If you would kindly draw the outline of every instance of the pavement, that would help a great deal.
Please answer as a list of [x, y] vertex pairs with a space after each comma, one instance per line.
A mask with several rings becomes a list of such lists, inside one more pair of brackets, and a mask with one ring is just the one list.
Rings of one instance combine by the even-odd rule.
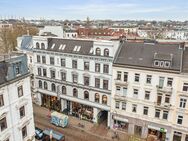
[[[131, 135], [131, 137], [127, 134], [124, 132], [118, 132], [118, 134], [119, 138], [113, 139], [112, 138], [113, 134], [114, 136], [114, 131], [110, 129], [107, 128], [105, 124], [96, 124], [83, 120], [81, 120], [75, 117], [71, 116], [69, 116], [69, 123], [68, 127], [64, 128], [58, 127], [55, 126], [50, 123], [49, 111], [47, 108], [41, 107], [35, 104], [33, 104], [35, 126], [40, 128], [44, 130], [44, 129], [49, 128], [64, 134], [66, 139], [66, 141], [135, 141], [133, 140], [142, 141], [139, 139], [134, 139]], [[85, 126], [80, 128], [79, 123], [83, 125]]]

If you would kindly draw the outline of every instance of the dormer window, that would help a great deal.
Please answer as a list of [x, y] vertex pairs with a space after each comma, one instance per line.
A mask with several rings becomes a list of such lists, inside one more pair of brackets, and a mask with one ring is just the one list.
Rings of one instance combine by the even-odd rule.
[[160, 61], [160, 67], [164, 67], [164, 61]]
[[157, 67], [159, 66], [159, 61], [157, 60], [154, 61], [154, 66], [158, 66]]
[[100, 56], [101, 54], [101, 52], [100, 48], [96, 48], [96, 55]]
[[109, 49], [105, 48], [107, 49], [104, 49], [104, 56], [109, 56]]
[[170, 62], [169, 61], [165, 61], [165, 65], [163, 65], [167, 68], [171, 67], [170, 66]]
[[36, 46], [36, 48], [39, 49], [40, 47], [39, 43], [37, 41]]
[[43, 43], [41, 43], [41, 49], [45, 49], [45, 44]]

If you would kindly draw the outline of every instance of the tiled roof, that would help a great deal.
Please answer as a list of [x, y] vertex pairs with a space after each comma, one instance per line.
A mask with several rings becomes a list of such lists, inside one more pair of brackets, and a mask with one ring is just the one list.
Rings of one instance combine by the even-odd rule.
[[[166, 68], [164, 69], [175, 70], [180, 70], [181, 64], [181, 54], [182, 50], [178, 48], [180, 44], [162, 44], [158, 43], [154, 44], [138, 43], [134, 42], [124, 42], [118, 52], [115, 58], [114, 63], [115, 64], [126, 65], [142, 67], [149, 68], [155, 68], [153, 65], [154, 58], [155, 54], [158, 54], [157, 59], [159, 59], [164, 60], [169, 59], [170, 56], [172, 56], [172, 65], [170, 68]], [[165, 68], [160, 68], [163, 69]]]

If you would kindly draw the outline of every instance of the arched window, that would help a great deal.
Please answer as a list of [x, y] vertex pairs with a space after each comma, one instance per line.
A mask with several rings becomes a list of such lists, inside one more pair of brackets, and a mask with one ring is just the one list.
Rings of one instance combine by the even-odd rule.
[[45, 44], [43, 43], [41, 43], [41, 49], [45, 49]]
[[78, 92], [76, 88], [74, 88], [73, 91], [73, 95], [74, 97], [78, 97]]
[[62, 86], [62, 94], [66, 94], [66, 87], [64, 86]]
[[40, 47], [39, 43], [37, 41], [36, 46], [36, 48], [39, 49]]
[[89, 100], [89, 92], [88, 91], [84, 91], [84, 99]]
[[109, 49], [105, 48], [107, 49], [104, 49], [104, 56], [109, 56]]
[[107, 102], [107, 97], [108, 96], [104, 95], [102, 97], [102, 104], [105, 104], [106, 106]]
[[56, 91], [56, 87], [54, 83], [52, 83], [51, 86], [51, 91], [55, 92]]
[[97, 92], [95, 95], [95, 102], [99, 103], [100, 99], [100, 96]]
[[45, 80], [44, 83], [44, 89], [46, 89], [47, 91], [48, 87], [47, 82]]
[[101, 51], [100, 48], [96, 48], [96, 55], [101, 55]]
[[39, 88], [42, 88], [42, 82], [43, 81], [39, 80]]

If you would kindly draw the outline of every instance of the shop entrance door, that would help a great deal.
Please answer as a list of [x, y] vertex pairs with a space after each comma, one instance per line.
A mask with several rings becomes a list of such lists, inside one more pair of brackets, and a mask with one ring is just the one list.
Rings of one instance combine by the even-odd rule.
[[98, 116], [98, 123], [101, 124], [105, 124], [107, 127], [107, 123], [108, 113], [107, 111], [101, 111], [99, 112], [97, 118]]

